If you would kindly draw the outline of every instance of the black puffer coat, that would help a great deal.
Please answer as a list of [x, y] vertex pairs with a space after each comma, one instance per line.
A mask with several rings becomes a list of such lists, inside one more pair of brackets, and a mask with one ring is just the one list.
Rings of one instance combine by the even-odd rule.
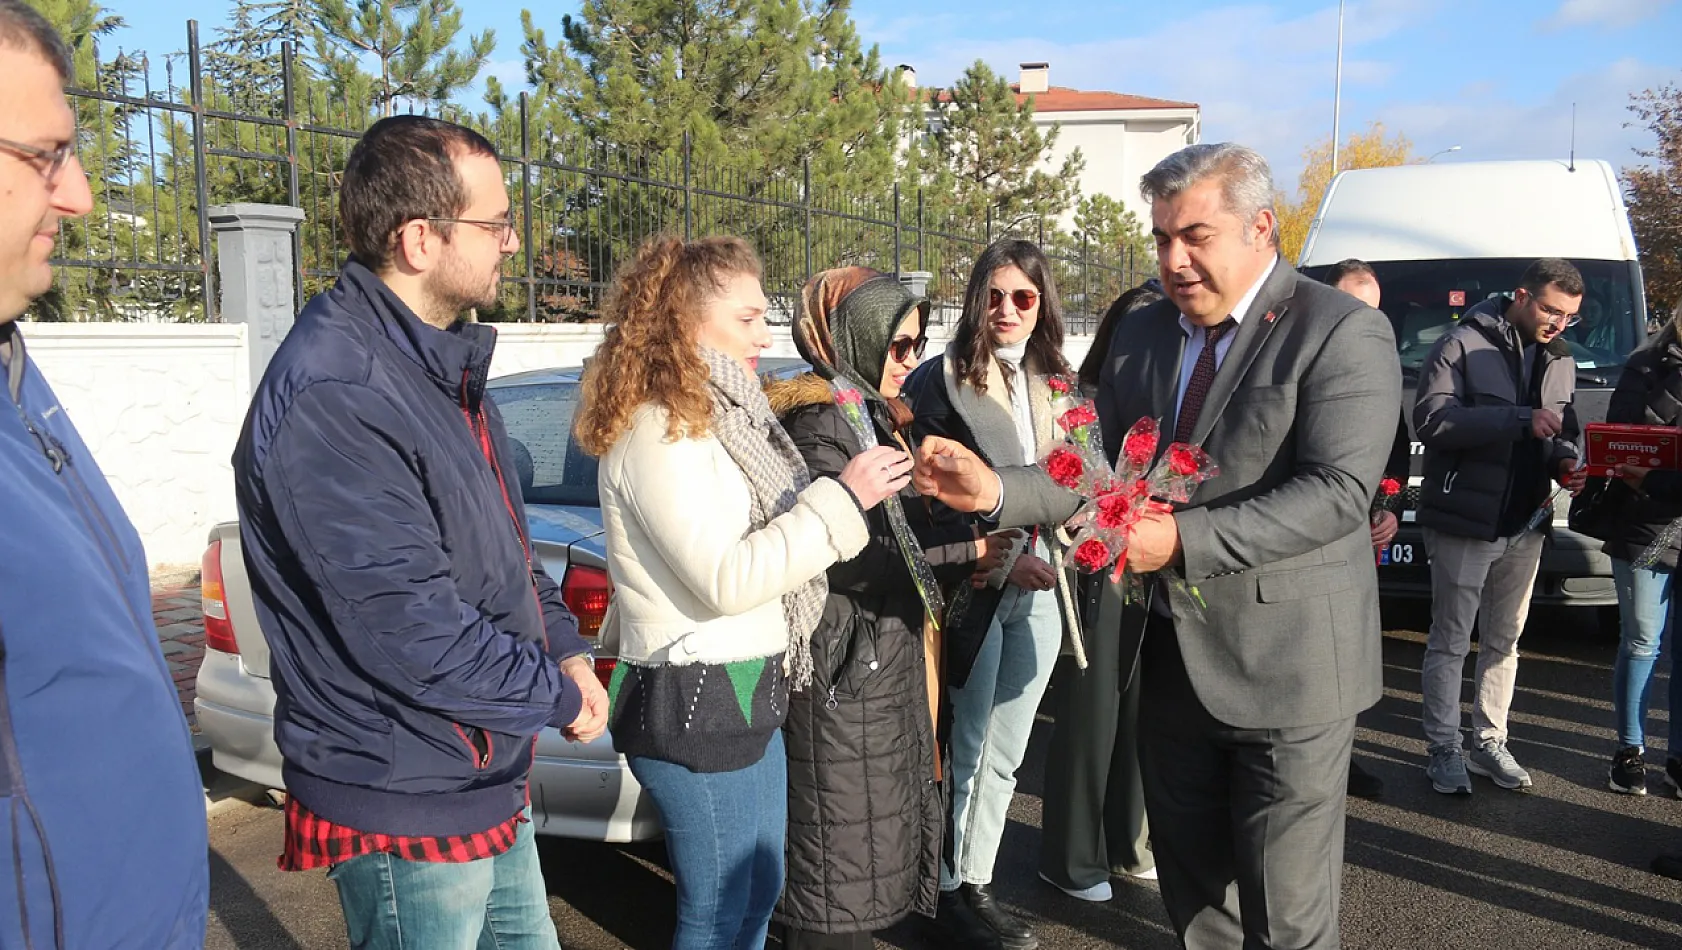
[[[1675, 331], [1667, 329], [1650, 343], [1631, 354], [1609, 403], [1606, 419], [1608, 423], [1671, 426], [1682, 425], [1682, 346]], [[1682, 516], [1682, 505], [1653, 497], [1639, 498], [1620, 481], [1612, 480], [1607, 486], [1603, 505], [1616, 511], [1617, 532], [1608, 537], [1603, 550], [1608, 556], [1630, 562], [1638, 560], [1670, 521]], [[1660, 564], [1674, 570], [1679, 558], [1675, 544], [1661, 553]]]
[[[786, 885], [775, 919], [806, 932], [838, 933], [880, 930], [913, 913], [934, 914], [946, 800], [935, 778], [936, 745], [928, 704], [923, 641], [923, 608], [882, 506], [868, 513], [871, 540], [858, 556], [829, 569], [830, 594], [812, 643], [815, 676], [809, 689], [793, 695], [785, 727], [789, 789]], [[861, 448], [823, 379], [809, 375], [770, 386], [771, 404], [804, 457], [813, 477], [838, 474]], [[973, 530], [955, 518], [936, 525], [913, 488], [900, 494], [906, 514], [943, 586], [967, 581], [974, 560]], [[871, 402], [879, 444], [894, 445], [881, 403]]]

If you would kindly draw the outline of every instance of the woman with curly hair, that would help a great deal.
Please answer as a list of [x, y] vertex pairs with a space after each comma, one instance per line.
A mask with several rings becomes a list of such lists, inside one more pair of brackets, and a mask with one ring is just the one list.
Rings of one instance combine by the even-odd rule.
[[903, 451], [884, 447], [859, 455], [835, 476], [811, 479], [796, 447], [773, 415], [753, 371], [770, 340], [758, 258], [745, 242], [730, 236], [688, 242], [664, 236], [647, 242], [617, 276], [606, 309], [605, 339], [585, 373], [575, 435], [583, 449], [601, 458], [598, 482], [610, 575], [616, 589], [601, 639], [620, 659], [609, 687], [612, 739], [660, 811], [679, 898], [674, 950], [760, 949], [783, 882], [787, 781], [781, 728], [793, 692], [811, 688], [812, 666], [809, 638], [825, 607], [827, 568], [858, 553], [869, 539], [865, 512], [909, 483], [910, 459]]

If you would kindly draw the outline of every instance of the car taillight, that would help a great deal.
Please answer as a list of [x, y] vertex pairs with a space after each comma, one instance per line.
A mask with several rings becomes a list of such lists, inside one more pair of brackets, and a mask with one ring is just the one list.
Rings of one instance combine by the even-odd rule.
[[612, 586], [606, 571], [600, 568], [574, 564], [567, 569], [561, 585], [562, 598], [578, 621], [580, 635], [591, 640], [597, 639], [612, 593]]
[[205, 644], [207, 648], [237, 655], [239, 650], [228, 616], [221, 561], [222, 542], [212, 541], [201, 559], [201, 608], [204, 620]]
[[[563, 599], [578, 621], [580, 635], [594, 644], [599, 640], [600, 629], [612, 594], [612, 584], [605, 570], [589, 566], [573, 564], [567, 569], [560, 587]], [[595, 671], [604, 688], [608, 685], [617, 663], [614, 657], [596, 657]]]
[[608, 688], [617, 665], [617, 659], [612, 657], [597, 657], [595, 661], [595, 672], [597, 677], [604, 689]]

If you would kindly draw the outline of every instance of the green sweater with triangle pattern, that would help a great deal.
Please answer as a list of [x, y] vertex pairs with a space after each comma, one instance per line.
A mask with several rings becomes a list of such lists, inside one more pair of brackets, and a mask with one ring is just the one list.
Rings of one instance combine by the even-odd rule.
[[784, 670], [783, 653], [774, 656], [717, 664], [706, 663], [640, 666], [620, 660], [607, 689], [610, 701], [609, 725], [615, 747], [621, 754], [669, 761], [697, 772], [732, 771], [750, 766], [761, 759], [773, 733], [781, 727], [787, 715], [789, 682]]

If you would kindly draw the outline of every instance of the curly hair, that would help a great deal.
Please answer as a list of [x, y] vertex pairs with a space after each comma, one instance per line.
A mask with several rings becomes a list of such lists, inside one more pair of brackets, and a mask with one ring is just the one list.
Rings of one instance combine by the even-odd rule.
[[707, 387], [709, 374], [695, 340], [706, 304], [736, 275], [760, 277], [761, 261], [747, 242], [734, 236], [712, 236], [688, 243], [675, 236], [658, 236], [642, 244], [633, 259], [619, 269], [604, 308], [605, 337], [585, 370], [574, 433], [581, 449], [594, 456], [604, 455], [625, 434], [637, 409], [652, 402], [668, 412], [668, 438], [705, 436], [711, 423], [712, 406]]

